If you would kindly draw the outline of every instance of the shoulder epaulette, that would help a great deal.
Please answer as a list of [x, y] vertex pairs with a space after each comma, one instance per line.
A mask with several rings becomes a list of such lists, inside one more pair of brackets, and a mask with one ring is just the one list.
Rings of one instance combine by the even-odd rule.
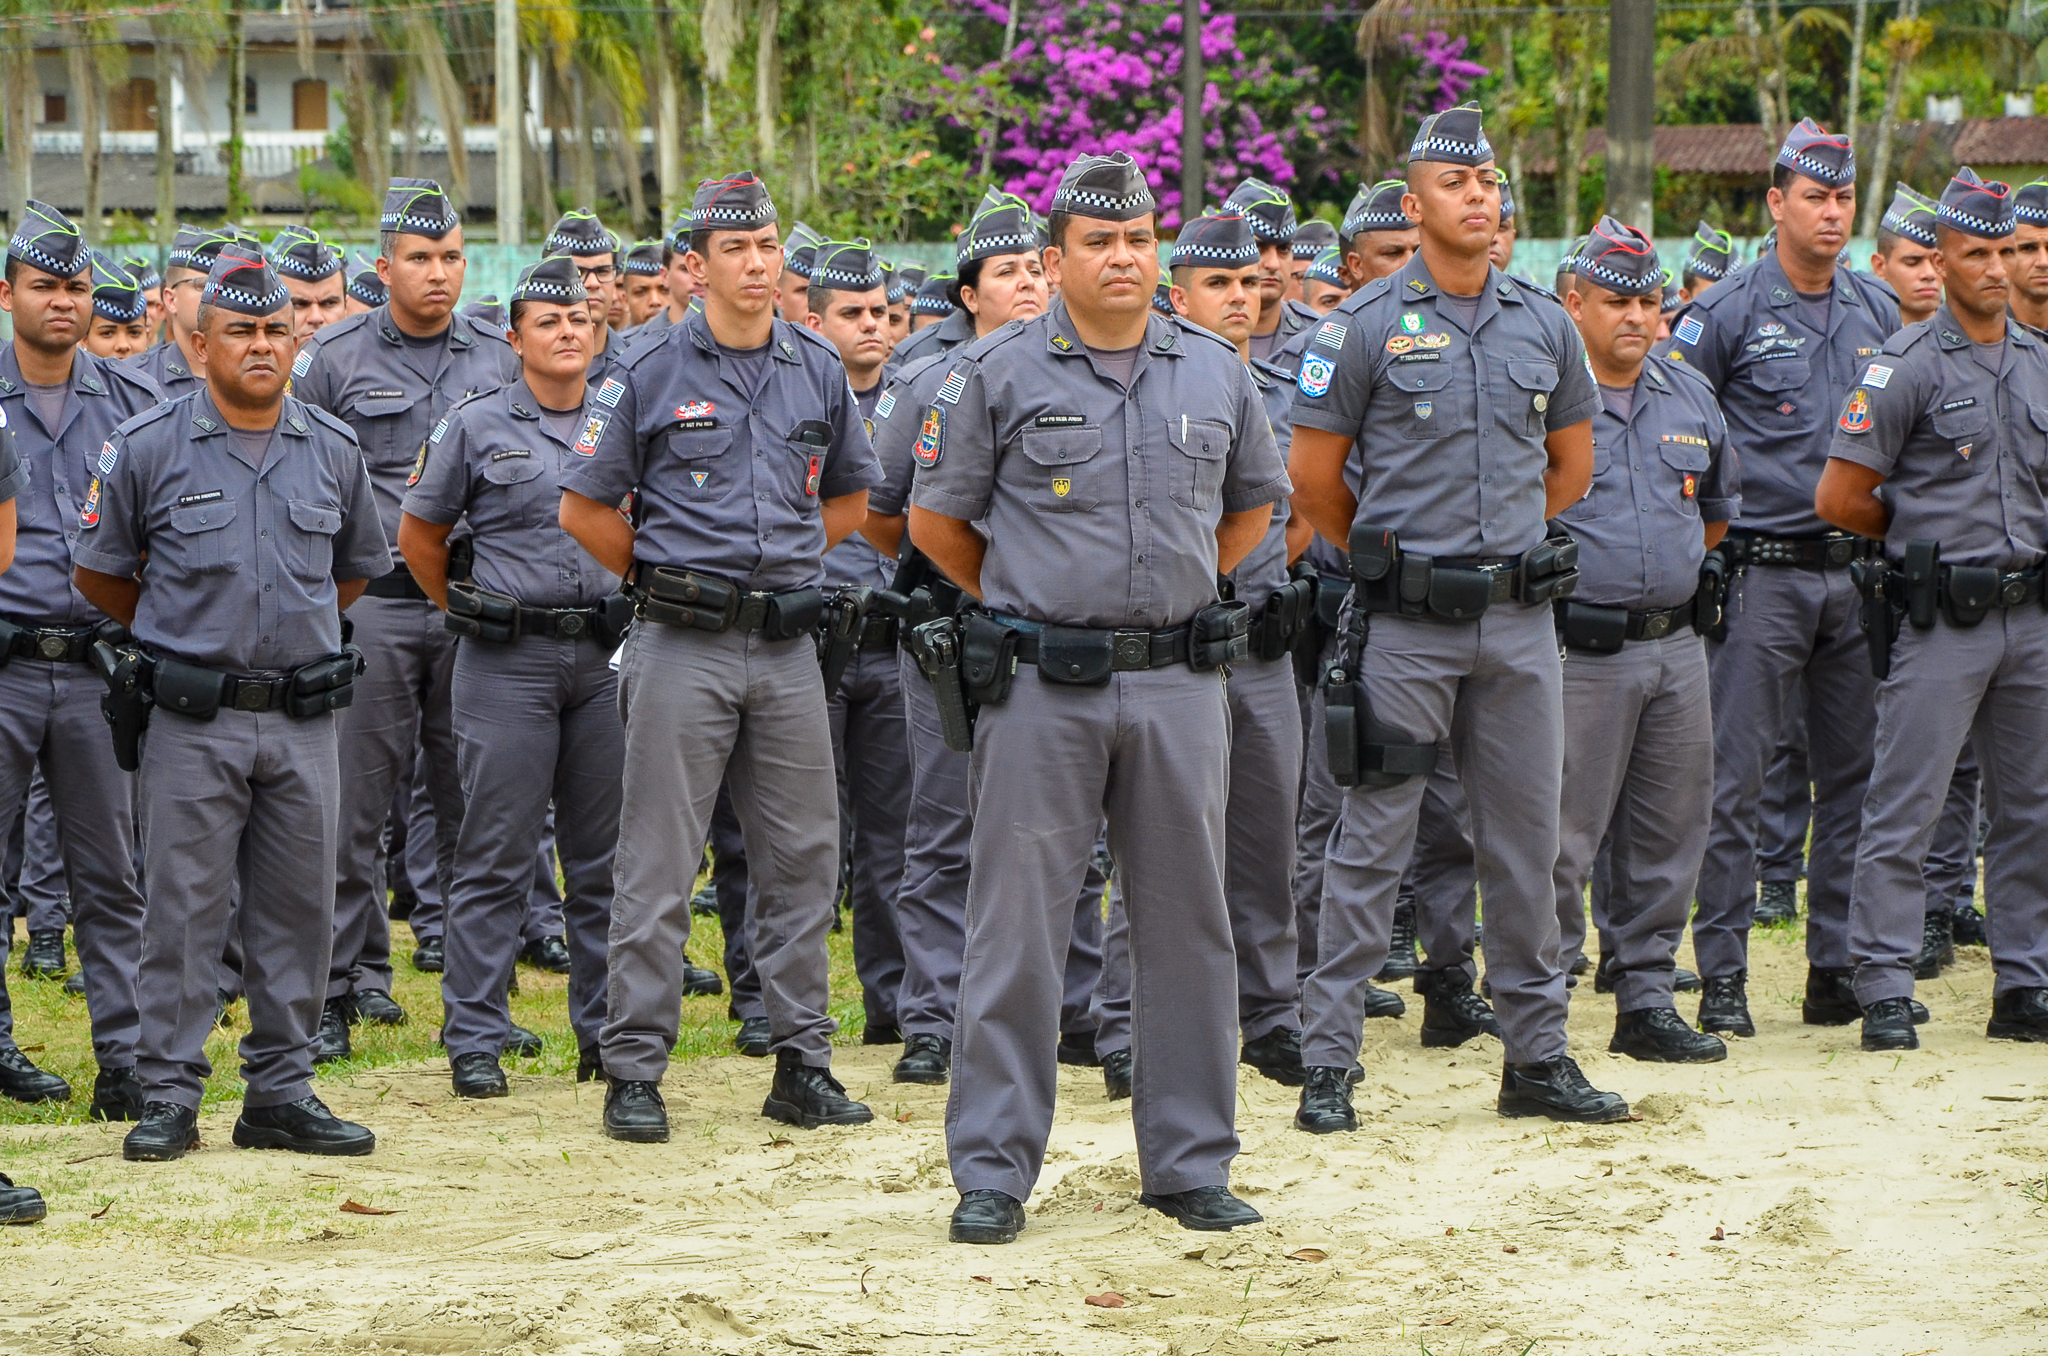
[[1712, 398], [1718, 398], [1711, 385], [1697, 369], [1674, 354], [1668, 354], [1656, 360], [1660, 363], [1660, 370], [1668, 376], [1679, 374], [1698, 384], [1700, 388]]
[[351, 445], [355, 445], [357, 441], [355, 432], [348, 424], [322, 407], [302, 403], [304, 407], [316, 420], [346, 437]]
[[1229, 351], [1233, 358], [1238, 358], [1236, 347], [1215, 333], [1191, 322], [1185, 318], [1176, 315], [1171, 321], [1178, 326], [1180, 331], [1192, 336], [1198, 336]]
[[335, 340], [362, 329], [374, 312], [362, 312], [323, 327], [308, 341], [316, 350]]
[[920, 378], [922, 374], [939, 364], [951, 354], [947, 352], [915, 355], [907, 365], [897, 368], [890, 375], [889, 380], [894, 384], [907, 388]]
[[172, 414], [178, 407], [197, 395], [193, 392], [170, 401], [160, 402], [132, 416], [117, 426], [115, 432], [124, 437]]
[[510, 346], [504, 331], [474, 316], [465, 315], [461, 317], [469, 324], [470, 328], [481, 336]]
[[815, 345], [835, 358], [840, 356], [837, 348], [821, 334], [805, 325], [790, 324], [783, 322], [790, 329], [795, 331], [802, 339]]
[[1933, 332], [1933, 319], [1929, 319], [1912, 323], [1901, 328], [1888, 337], [1880, 348], [1880, 352], [1893, 356], [1903, 356], [1914, 346], [1929, 337]]
[[1531, 280], [1513, 274], [1503, 274], [1506, 279], [1521, 289], [1561, 305], [1561, 299], [1557, 293]]
[[1361, 305], [1372, 302], [1392, 291], [1392, 283], [1390, 275], [1371, 280], [1349, 299]]

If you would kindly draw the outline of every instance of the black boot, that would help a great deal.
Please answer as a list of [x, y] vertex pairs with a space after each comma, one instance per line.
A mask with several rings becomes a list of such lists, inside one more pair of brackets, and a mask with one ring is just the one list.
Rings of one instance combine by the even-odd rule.
[[1615, 953], [1603, 950], [1595, 974], [1593, 987], [1596, 994], [1610, 994], [1614, 992], [1619, 973], [1618, 961]]
[[456, 1097], [467, 1099], [490, 1099], [509, 1095], [509, 1084], [497, 1057], [485, 1051], [472, 1051], [452, 1057], [450, 1062], [453, 1092]]
[[976, 1190], [963, 1193], [952, 1215], [949, 1226], [949, 1241], [956, 1243], [998, 1245], [1013, 1242], [1026, 1225], [1026, 1219], [1021, 1202], [1000, 1191]]
[[1595, 1089], [1570, 1056], [1560, 1056], [1538, 1064], [1505, 1064], [1497, 1106], [1500, 1116], [1513, 1118], [1539, 1116], [1566, 1122], [1608, 1123], [1628, 1120], [1629, 1106], [1621, 1096]]
[[1862, 1014], [1861, 1049], [1872, 1052], [1911, 1050], [1920, 1048], [1908, 1000], [1904, 998], [1880, 999], [1867, 1007]]
[[1753, 926], [1764, 927], [1784, 925], [1797, 921], [1797, 882], [1762, 882], [1759, 887], [1758, 899], [1753, 916]]
[[571, 968], [571, 958], [564, 938], [557, 936], [547, 936], [532, 940], [525, 944], [518, 957], [522, 961], [545, 972], [567, 975]]
[[708, 881], [693, 894], [690, 901], [691, 913], [696, 916], [711, 917], [719, 917], [719, 910], [715, 890], [712, 884]]
[[701, 996], [717, 996], [724, 992], [723, 982], [716, 971], [695, 965], [685, 955], [682, 974], [683, 980], [682, 991], [684, 997]]
[[1061, 1032], [1057, 1048], [1057, 1059], [1060, 1064], [1081, 1067], [1100, 1067], [1102, 1061], [1097, 1052], [1095, 1042], [1095, 1033], [1093, 1029], [1085, 1031]]
[[1939, 977], [1942, 970], [1955, 962], [1955, 949], [1953, 930], [1954, 917], [1952, 913], [1929, 909], [1924, 916], [1922, 949], [1915, 963], [1914, 976], [1916, 980], [1931, 980]]
[[733, 1039], [734, 1048], [739, 1054], [754, 1058], [765, 1058], [770, 1051], [771, 1033], [769, 1021], [765, 1016], [743, 1019]]
[[1222, 1186], [1208, 1186], [1175, 1193], [1141, 1193], [1139, 1202], [1180, 1222], [1184, 1228], [1199, 1231], [1225, 1231], [1263, 1222], [1263, 1215]]
[[870, 1023], [864, 1026], [861, 1044], [867, 1046], [901, 1045], [903, 1041], [900, 1029], [892, 1024], [885, 1025]]
[[1133, 1057], [1128, 1049], [1112, 1051], [1103, 1056], [1101, 1063], [1107, 1100], [1113, 1101], [1129, 1099], [1133, 1094]]
[[1461, 969], [1430, 972], [1426, 989], [1422, 974], [1417, 976], [1417, 987], [1424, 995], [1424, 1009], [1420, 1037], [1422, 1046], [1430, 1048], [1456, 1047], [1479, 1035], [1501, 1036], [1500, 1027], [1491, 1007], [1474, 992], [1471, 979]]
[[317, 1065], [331, 1063], [349, 1058], [352, 1052], [349, 1029], [353, 1008], [352, 995], [327, 998], [325, 1002], [319, 1027], [313, 1062]]
[[893, 1082], [926, 1085], [942, 1085], [948, 1082], [952, 1044], [950, 1040], [928, 1033], [914, 1033], [905, 1040], [902, 1055], [893, 1069]]
[[215, 1029], [230, 1029], [233, 1024], [231, 1009], [237, 999], [224, 990], [216, 989], [216, 1008], [213, 1024]]
[[1699, 1010], [1699, 1028], [1702, 1032], [1752, 1037], [1756, 1034], [1746, 999], [1746, 972], [1737, 972], [1733, 975], [1707, 977], [1704, 982], [1704, 991]]
[[636, 1143], [666, 1143], [670, 1137], [669, 1121], [658, 1086], [654, 1081], [614, 1080], [609, 1081], [603, 1116], [605, 1134], [615, 1140]]
[[1696, 1031], [1670, 1006], [1619, 1012], [1609, 1050], [1641, 1061], [1673, 1063], [1703, 1063], [1724, 1060], [1728, 1054], [1726, 1044], [1716, 1037]]
[[1255, 1069], [1265, 1077], [1284, 1086], [1301, 1087], [1305, 1077], [1301, 1054], [1302, 1033], [1298, 1029], [1278, 1028], [1252, 1041], [1245, 1042], [1241, 1048], [1241, 1062]]
[[1673, 987], [1675, 992], [1699, 992], [1703, 986], [1701, 975], [1682, 967], [1674, 967]]
[[1390, 982], [1413, 977], [1418, 969], [1418, 934], [1415, 904], [1396, 905], [1394, 912], [1387, 960], [1373, 978], [1382, 982]]
[[502, 1053], [522, 1058], [536, 1058], [543, 1052], [543, 1041], [539, 1035], [516, 1023], [511, 1023]]
[[144, 1090], [133, 1066], [114, 1068], [101, 1068], [97, 1074], [88, 1115], [93, 1120], [112, 1122], [140, 1121], [144, 1110]]
[[385, 992], [372, 989], [359, 991], [353, 995], [354, 1014], [351, 1020], [369, 1021], [381, 1025], [393, 1026], [405, 1024], [406, 1014], [403, 1008]]
[[443, 937], [434, 936], [419, 941], [412, 956], [412, 965], [418, 972], [442, 973], [445, 968], [445, 953]]
[[1987, 1038], [2048, 1043], [2048, 989], [2036, 988], [2007, 989], [1995, 995], [1991, 1017], [1986, 1030]]
[[776, 1073], [761, 1114], [775, 1120], [808, 1129], [826, 1125], [848, 1125], [863, 1124], [873, 1121], [873, 1111], [865, 1104], [850, 1099], [830, 1069], [806, 1065], [797, 1051], [785, 1050], [778, 1053]]
[[62, 986], [62, 992], [68, 995], [82, 996], [85, 992], [85, 980], [82, 970], [75, 971], [66, 978]]
[[21, 973], [29, 978], [48, 979], [62, 978], [66, 970], [64, 932], [61, 928], [31, 931], [20, 962]]
[[1406, 1008], [1405, 1001], [1395, 991], [1380, 988], [1369, 981], [1365, 985], [1364, 1015], [1367, 1019], [1380, 1018], [1398, 1018], [1405, 1015]]
[[0, 1224], [31, 1224], [46, 1218], [46, 1205], [39, 1192], [33, 1188], [17, 1186], [7, 1175], [0, 1174]]
[[1306, 1069], [1303, 1089], [1294, 1122], [1298, 1128], [1313, 1134], [1324, 1134], [1357, 1130], [1358, 1122], [1352, 1102], [1352, 1086], [1348, 1070], [1330, 1067], [1313, 1066]]
[[1952, 916], [1952, 937], [1955, 945], [1988, 946], [1984, 917], [1974, 904], [1965, 902], [1956, 908]]
[[245, 1107], [233, 1128], [232, 1141], [240, 1148], [277, 1149], [322, 1156], [368, 1156], [375, 1148], [375, 1136], [367, 1127], [337, 1118], [318, 1097], [310, 1095], [295, 1102], [257, 1108]]
[[146, 1104], [139, 1122], [123, 1139], [123, 1157], [129, 1161], [171, 1161], [200, 1146], [195, 1111], [170, 1103], [157, 1101]]
[[1863, 1009], [1854, 994], [1852, 970], [1809, 966], [1805, 994], [1802, 1006], [1802, 1019], [1806, 1024], [1829, 1026], [1847, 1025], [1863, 1016]]
[[0, 1047], [0, 1094], [14, 1101], [26, 1103], [69, 1100], [72, 1092], [70, 1085], [62, 1077], [39, 1068], [10, 1041]]

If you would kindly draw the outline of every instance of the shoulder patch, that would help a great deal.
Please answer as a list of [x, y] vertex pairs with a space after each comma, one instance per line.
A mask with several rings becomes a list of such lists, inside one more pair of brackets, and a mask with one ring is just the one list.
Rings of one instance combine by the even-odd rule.
[[94, 477], [90, 484], [88, 493], [82, 506], [80, 517], [80, 525], [82, 529], [95, 529], [100, 520], [101, 481], [100, 477]]
[[1674, 332], [1674, 336], [1679, 342], [1689, 346], [1696, 345], [1703, 334], [1704, 328], [1703, 324], [1697, 316], [1689, 315], [1682, 319]]
[[892, 389], [885, 392], [878, 401], [875, 410], [875, 417], [879, 419], [887, 419], [895, 407], [896, 403], [896, 392]]
[[1884, 389], [1895, 370], [1892, 366], [1878, 363], [1870, 363], [1864, 375], [1861, 384], [1874, 389]]
[[119, 452], [111, 440], [104, 442], [95, 463], [98, 474], [104, 476], [111, 474], [118, 462]]
[[611, 416], [602, 414], [594, 414], [589, 417], [573, 448], [578, 455], [586, 457], [594, 456]]
[[1312, 352], [1304, 356], [1297, 380], [1297, 385], [1302, 394], [1311, 398], [1318, 398], [1326, 394], [1330, 388], [1335, 372], [1335, 365], [1321, 354]]
[[435, 425], [427, 441], [427, 445], [437, 445], [444, 437], [449, 427], [449, 417], [445, 414]]
[[595, 397], [596, 402], [609, 408], [616, 408], [623, 394], [623, 383], [615, 378], [607, 377]]
[[966, 380], [964, 369], [955, 368], [947, 377], [935, 394], [935, 401], [956, 405], [964, 391]]
[[1865, 434], [1873, 427], [1870, 398], [1867, 390], [1860, 386], [1851, 391], [1838, 422], [1840, 429], [1849, 434]]
[[314, 357], [314, 349], [310, 347], [301, 350], [294, 362], [291, 371], [292, 379], [302, 378], [310, 368]]
[[944, 417], [942, 408], [936, 404], [928, 406], [913, 453], [919, 465], [929, 468], [937, 465], [943, 452]]
[[1335, 320], [1326, 320], [1319, 327], [1313, 342], [1335, 349], [1341, 349], [1348, 328], [1345, 323]]
[[428, 462], [430, 447], [432, 440], [428, 442], [423, 442], [418, 452], [415, 463], [405, 484], [409, 487], [415, 486], [422, 478]]

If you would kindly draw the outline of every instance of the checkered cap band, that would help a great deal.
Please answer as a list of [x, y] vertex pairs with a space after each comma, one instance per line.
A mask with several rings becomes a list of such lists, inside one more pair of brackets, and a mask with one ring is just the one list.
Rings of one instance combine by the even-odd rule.
[[2000, 239], [2013, 233], [2016, 223], [2011, 186], [2003, 182], [1982, 180], [1969, 166], [1962, 166], [1941, 196], [1938, 212], [1940, 223], [1981, 238]]
[[750, 230], [773, 224], [778, 220], [776, 209], [764, 185], [752, 172], [746, 171], [721, 179], [703, 181], [698, 185], [690, 213], [695, 230]]
[[135, 279], [138, 287], [144, 291], [156, 290], [162, 283], [161, 276], [155, 264], [144, 255], [122, 255], [118, 261], [124, 270]]
[[918, 288], [913, 303], [913, 314], [945, 317], [949, 315], [956, 309], [947, 294], [950, 285], [957, 280], [954, 274], [940, 273], [927, 278]]
[[380, 219], [381, 231], [420, 235], [434, 239], [442, 238], [461, 224], [439, 183], [429, 179], [400, 178], [392, 180], [387, 190]]
[[812, 286], [826, 289], [866, 292], [885, 285], [882, 270], [872, 251], [871, 242], [864, 239], [822, 242], [816, 247], [808, 280]]
[[1940, 205], [1900, 183], [1880, 223], [1882, 229], [1929, 248], [1935, 247], [1938, 239], [1936, 227], [1939, 219]]
[[694, 217], [690, 209], [684, 209], [671, 225], [666, 241], [673, 252], [681, 253], [688, 249], [688, 240], [694, 224]]
[[1172, 303], [1169, 283], [1161, 282], [1156, 287], [1150, 304], [1153, 311], [1164, 317], [1171, 318], [1176, 315]]
[[388, 289], [378, 275], [373, 263], [358, 255], [350, 261], [345, 289], [347, 295], [364, 305], [374, 308], [384, 305], [388, 300]]
[[1324, 221], [1312, 219], [1299, 225], [1290, 243], [1292, 258], [1313, 260], [1325, 250], [1337, 244], [1338, 240], [1336, 228]]
[[306, 228], [294, 225], [285, 227], [273, 240], [267, 250], [271, 265], [280, 275], [310, 282], [323, 280], [341, 271], [343, 263], [340, 253], [324, 242], [318, 234]]
[[1475, 104], [1467, 104], [1427, 116], [1420, 125], [1407, 157], [1409, 162], [1428, 161], [1475, 166], [1493, 158], [1493, 151], [1483, 130], [1481, 109]]
[[1811, 118], [1804, 118], [1789, 131], [1777, 157], [1777, 163], [1826, 186], [1838, 187], [1853, 183], [1856, 176], [1855, 156], [1848, 138], [1829, 134]]
[[1367, 232], [1389, 230], [1405, 230], [1416, 226], [1401, 210], [1401, 199], [1407, 188], [1403, 181], [1388, 179], [1360, 189], [1350, 204], [1339, 234], [1348, 239]]
[[566, 304], [582, 303], [590, 299], [574, 256], [555, 252], [522, 270], [507, 302], [534, 301]]
[[1659, 294], [1667, 277], [1649, 237], [1609, 216], [1601, 219], [1592, 232], [1579, 242], [1567, 262], [1573, 274], [1603, 288], [1632, 297]]
[[2013, 193], [2014, 216], [2018, 222], [2033, 225], [2048, 225], [2048, 180], [2036, 180], [2020, 187]]
[[1201, 216], [1185, 224], [1175, 240], [1170, 260], [1170, 267], [1233, 268], [1256, 264], [1260, 258], [1255, 219], [1234, 211]]
[[1496, 174], [1496, 181], [1500, 196], [1500, 205], [1499, 220], [1504, 226], [1516, 217], [1516, 205], [1511, 186], [1505, 174]]
[[645, 240], [634, 243], [626, 255], [625, 270], [628, 274], [642, 276], [659, 276], [662, 272], [661, 255], [662, 245], [660, 241]]
[[566, 213], [555, 225], [543, 245], [544, 254], [584, 257], [617, 253], [617, 242], [609, 231], [605, 229], [594, 214], [580, 210]]
[[1672, 278], [1668, 269], [1664, 273], [1660, 314], [1670, 314], [1680, 309], [1685, 304], [1680, 295], [1680, 286], [1677, 280]]
[[31, 199], [26, 204], [7, 249], [9, 256], [47, 273], [64, 278], [74, 277], [91, 267], [91, 256], [77, 227], [57, 209]]
[[1035, 252], [1039, 247], [1030, 209], [1013, 200], [979, 212], [955, 241], [956, 267], [976, 260], [1013, 254]]
[[93, 291], [93, 308], [96, 315], [118, 322], [125, 323], [140, 319], [146, 314], [146, 301], [139, 286], [130, 273], [111, 257], [93, 249], [91, 256]]
[[1129, 155], [1120, 152], [1104, 156], [1082, 155], [1067, 168], [1055, 192], [1051, 210], [1110, 221], [1129, 221], [1156, 210], [1157, 203], [1140, 169]]
[[1304, 279], [1339, 287], [1347, 286], [1342, 273], [1342, 257], [1339, 249], [1333, 246], [1320, 253], [1304, 274]]
[[202, 295], [202, 304], [259, 317], [268, 316], [290, 304], [289, 293], [260, 251], [240, 242], [232, 242], [223, 248], [211, 266]]
[[1252, 233], [1259, 242], [1289, 244], [1297, 228], [1297, 220], [1291, 199], [1281, 191], [1259, 179], [1252, 178], [1244, 181], [1229, 195], [1224, 205], [1228, 209], [1234, 209], [1248, 218]]

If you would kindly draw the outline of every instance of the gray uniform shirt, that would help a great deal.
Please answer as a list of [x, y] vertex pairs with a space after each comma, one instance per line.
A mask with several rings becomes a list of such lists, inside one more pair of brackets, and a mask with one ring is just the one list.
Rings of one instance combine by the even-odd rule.
[[1817, 332], [1773, 251], [1711, 287], [1678, 318], [1673, 328], [1674, 350], [1716, 390], [1743, 473], [1742, 530], [1777, 536], [1814, 536], [1833, 531], [1814, 512], [1814, 494], [1827, 456], [1835, 418], [1868, 361], [1899, 327], [1896, 296], [1875, 279], [1838, 264], [1826, 332]]
[[155, 384], [164, 400], [174, 399], [203, 387], [205, 383], [202, 376], [190, 370], [182, 350], [175, 341], [166, 340], [124, 361], [126, 365], [142, 373]]
[[872, 421], [874, 449], [885, 480], [870, 492], [869, 510], [888, 517], [906, 513], [916, 469], [915, 451], [924, 413], [930, 407], [939, 387], [951, 370], [945, 352], [931, 354], [889, 372]]
[[437, 422], [458, 402], [516, 378], [519, 364], [501, 330], [464, 315], [454, 315], [439, 344], [409, 343], [384, 306], [323, 327], [300, 351], [293, 367], [292, 393], [304, 402], [334, 414], [352, 429], [360, 446], [394, 564], [402, 568], [396, 545], [401, 502]]
[[917, 331], [901, 342], [892, 353], [887, 365], [891, 370], [905, 368], [921, 360], [953, 350], [975, 340], [977, 336], [976, 317], [963, 310], [956, 310], [938, 323]]
[[[1286, 530], [1291, 518], [1291, 506], [1285, 498], [1276, 502], [1269, 531], [1228, 576], [1234, 587], [1236, 597], [1260, 609], [1272, 592], [1288, 582]], [[1291, 406], [1291, 385], [1255, 360], [1249, 370], [1274, 439], [1281, 466], [1286, 466], [1292, 426], [1281, 424]]]
[[757, 394], [736, 359], [717, 345], [701, 310], [694, 309], [660, 338], [634, 347], [593, 395], [585, 427], [560, 486], [600, 502], [615, 503], [636, 489], [636, 560], [691, 569], [733, 581], [750, 590], [785, 591], [821, 583], [825, 537], [819, 503], [879, 484], [879, 469], [836, 350], [808, 329], [773, 320], [764, 382]]
[[1546, 292], [1490, 268], [1469, 328], [1440, 295], [1420, 253], [1390, 277], [1374, 280], [1340, 305], [1314, 331], [1299, 368], [1292, 422], [1350, 437], [1362, 476], [1356, 522], [1383, 525], [1398, 531], [1404, 548], [1435, 557], [1508, 557], [1535, 547], [1545, 535], [1546, 435], [1591, 418], [1601, 407], [1579, 335], [1561, 306]]
[[[895, 562], [882, 554], [857, 529], [825, 554], [822, 561], [826, 583], [831, 586], [884, 588], [894, 579]], [[853, 393], [856, 407], [872, 445], [876, 429], [875, 414], [887, 383], [882, 379], [867, 391]], [[870, 489], [870, 506], [875, 491]]]
[[473, 582], [482, 588], [512, 596], [537, 609], [589, 607], [617, 588], [617, 580], [559, 525], [560, 479], [574, 460], [570, 439], [556, 433], [523, 378], [470, 399], [452, 409], [430, 441], [424, 468], [402, 503], [404, 512], [429, 523], [451, 525], [466, 516], [474, 541]]
[[143, 576], [133, 633], [140, 644], [160, 655], [230, 672], [261, 673], [286, 670], [338, 652], [342, 645], [335, 579], [375, 578], [390, 571], [389, 553], [361, 456], [346, 424], [287, 395], [261, 465], [252, 464], [204, 389], [129, 420], [113, 435], [98, 519], [81, 533], [78, 564], [120, 577]]
[[1594, 477], [1586, 496], [1558, 515], [1579, 543], [1581, 578], [1574, 597], [1582, 602], [1637, 611], [1674, 608], [1694, 596], [1705, 551], [1704, 524], [1729, 521], [1739, 505], [1739, 468], [1727, 448], [1726, 427], [1711, 390], [1688, 368], [1648, 358], [1632, 391], [1632, 406], [1626, 420], [1604, 406], [1594, 419]]
[[149, 379], [128, 366], [91, 355], [82, 346], [74, 349], [69, 393], [59, 425], [52, 430], [31, 408], [14, 344], [0, 345], [0, 422], [14, 434], [18, 465], [16, 550], [13, 565], [0, 576], [0, 614], [23, 624], [76, 627], [98, 622], [102, 615], [71, 586], [75, 550], [85, 523], [98, 517], [104, 494], [99, 479], [112, 464], [107, 442], [119, 424], [158, 404], [159, 394]]
[[2048, 482], [2048, 346], [2010, 319], [1999, 373], [1987, 371], [1945, 304], [1929, 320], [1904, 328], [1887, 340], [1880, 355], [1866, 361], [1837, 418], [1827, 454], [1883, 473], [1892, 516], [1886, 538], [1888, 553], [1897, 560], [1910, 540], [1938, 540], [1945, 563], [2019, 570], [2039, 563], [2048, 544], [2048, 507], [2044, 507], [2044, 482]]
[[27, 485], [26, 473], [19, 459], [12, 430], [7, 426], [4, 406], [0, 406], [0, 502], [14, 501]]
[[1232, 346], [1192, 325], [1151, 314], [1128, 392], [1107, 377], [1086, 353], [1062, 300], [1049, 313], [1004, 326], [957, 355], [920, 419], [912, 505], [971, 522], [986, 517], [991, 539], [980, 578], [990, 610], [1042, 622], [1081, 626], [1165, 628], [1181, 624], [1216, 598], [1216, 526], [1223, 513], [1257, 510], [1291, 491], [1255, 382]]

